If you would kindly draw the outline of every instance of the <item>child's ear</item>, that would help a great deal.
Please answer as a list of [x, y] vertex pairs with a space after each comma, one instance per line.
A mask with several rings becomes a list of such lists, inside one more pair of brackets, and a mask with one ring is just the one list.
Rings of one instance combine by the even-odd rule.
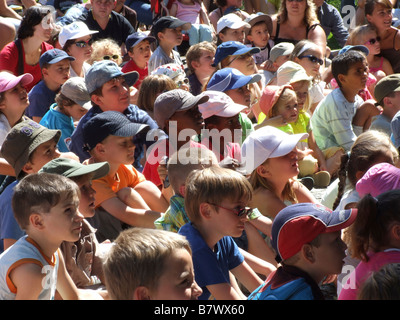
[[200, 67], [200, 63], [197, 61], [191, 61], [191, 67], [196, 70], [196, 69]]
[[249, 39], [249, 42], [253, 42], [253, 38], [249, 33], [246, 37], [248, 41]]
[[47, 68], [42, 68], [42, 70], [41, 70], [43, 75], [47, 75], [46, 76], [48, 75], [48, 71]]
[[42, 230], [44, 227], [44, 223], [42, 215], [39, 213], [32, 213], [29, 218], [30, 224], [32, 227], [38, 230]]
[[394, 224], [390, 230], [390, 235], [395, 239], [397, 240], [395, 241], [400, 241], [400, 224]]
[[183, 198], [185, 196], [186, 188], [185, 189], [185, 184], [181, 185], [179, 188], [179, 192], [182, 196]]
[[261, 176], [262, 177], [268, 178], [270, 176], [270, 172], [268, 170], [264, 165], [261, 165], [256, 168], [256, 170], [257, 174]]
[[310, 263], [314, 263], [315, 262], [315, 258], [313, 249], [312, 245], [308, 244], [304, 244], [301, 249], [301, 254], [304, 259], [308, 262]]
[[211, 209], [211, 205], [208, 203], [202, 202], [200, 205], [199, 211], [201, 216], [205, 219], [209, 219], [211, 216], [212, 211]]
[[100, 105], [102, 101], [102, 96], [96, 95], [97, 94], [92, 94], [91, 97], [92, 103], [93, 101], [96, 105]]
[[21, 171], [22, 171], [28, 174], [35, 173], [33, 170], [33, 168], [31, 162], [28, 161], [22, 168]]
[[136, 288], [133, 294], [133, 300], [150, 300], [150, 293], [148, 288], [143, 286], [141, 286]]
[[338, 80], [339, 80], [341, 84], [345, 83], [346, 77], [344, 74], [338, 74]]

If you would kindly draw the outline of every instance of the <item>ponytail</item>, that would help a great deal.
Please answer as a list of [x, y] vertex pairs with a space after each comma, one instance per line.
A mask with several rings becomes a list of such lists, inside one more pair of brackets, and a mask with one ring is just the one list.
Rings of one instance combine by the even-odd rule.
[[338, 188], [338, 193], [335, 201], [333, 205], [333, 210], [335, 210], [338, 206], [339, 205], [345, 189], [346, 184], [347, 172], [347, 167], [349, 160], [350, 156], [349, 153], [345, 153], [341, 158], [341, 164], [339, 169], [338, 172], [339, 183]]

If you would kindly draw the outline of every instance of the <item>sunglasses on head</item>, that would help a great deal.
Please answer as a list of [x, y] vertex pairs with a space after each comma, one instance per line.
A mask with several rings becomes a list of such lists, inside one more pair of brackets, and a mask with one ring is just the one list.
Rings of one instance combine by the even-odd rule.
[[377, 42], [380, 42], [381, 39], [378, 35], [378, 37], [370, 39], [364, 43], [367, 44], [373, 45]]
[[300, 59], [306, 58], [313, 63], [317, 63], [321, 65], [323, 65], [324, 61], [323, 60], [316, 57], [312, 55], [306, 55], [298, 57]]
[[103, 60], [109, 60], [113, 59], [114, 60], [118, 60], [120, 56], [118, 55], [104, 55], [103, 58]]
[[252, 213], [253, 212], [253, 208], [245, 207], [238, 210], [231, 209], [227, 208], [214, 204], [209, 203], [212, 205], [219, 208], [227, 210], [234, 213], [239, 217], [246, 216]]
[[86, 41], [81, 40], [81, 41], [74, 42], [75, 45], [79, 48], [84, 48], [84, 47], [92, 45], [93, 41], [91, 38], [90, 40]]

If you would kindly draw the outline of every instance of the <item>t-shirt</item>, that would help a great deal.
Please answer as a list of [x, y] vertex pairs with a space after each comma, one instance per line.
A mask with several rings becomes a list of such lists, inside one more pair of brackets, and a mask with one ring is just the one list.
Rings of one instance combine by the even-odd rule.
[[28, 94], [29, 101], [29, 105], [26, 110], [26, 115], [31, 118], [36, 117], [43, 117], [49, 109], [51, 105], [55, 102], [55, 97], [57, 92], [49, 89], [42, 79], [37, 85], [33, 87], [31, 91]]
[[146, 63], [146, 67], [142, 69], [143, 68], [139, 68], [135, 62], [131, 59], [122, 67], [121, 71], [124, 73], [135, 71], [136, 71], [139, 73], [139, 77], [137, 81], [134, 85], [135, 88], [139, 89], [140, 86], [145, 77], [148, 76], [148, 63]]
[[243, 263], [244, 259], [243, 255], [240, 252], [238, 247], [231, 237], [227, 236], [218, 241], [213, 250], [207, 245], [202, 236], [192, 223], [188, 223], [181, 227], [178, 233], [184, 235], [189, 242], [192, 250], [192, 256], [194, 268], [195, 280], [202, 289], [204, 291], [198, 300], [207, 300], [211, 295], [206, 286], [215, 284], [230, 283], [229, 272], [231, 270]]
[[162, 65], [173, 63], [175, 63], [179, 65], [184, 69], [183, 63], [178, 52], [174, 50], [172, 50], [173, 58], [172, 58], [163, 50], [161, 46], [158, 46], [157, 48], [152, 54], [149, 61], [148, 70], [149, 74], [158, 67]]

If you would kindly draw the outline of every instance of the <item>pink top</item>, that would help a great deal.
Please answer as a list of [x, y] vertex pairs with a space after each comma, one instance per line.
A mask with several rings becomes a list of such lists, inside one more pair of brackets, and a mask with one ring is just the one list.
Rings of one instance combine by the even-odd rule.
[[[372, 73], [370, 72], [367, 79], [366, 86], [365, 88], [359, 91], [358, 95], [365, 101], [370, 99], [374, 99], [368, 88], [370, 86], [377, 82], [377, 80], [374, 75], [370, 74]], [[337, 83], [336, 79], [333, 78], [330, 83], [333, 90], [339, 87]]]
[[387, 264], [394, 263], [400, 263], [400, 249], [394, 249], [389, 249], [382, 252], [373, 253], [369, 253], [368, 255], [370, 259], [366, 262], [361, 261], [356, 268], [347, 278], [347, 280], [342, 289], [339, 295], [338, 300], [356, 300], [359, 288], [372, 272], [377, 271], [382, 267]]
[[182, 4], [177, 0], [173, 2], [177, 5], [177, 10], [176, 17], [181, 20], [187, 22], [189, 22], [193, 24], [200, 24], [200, 15], [201, 7], [199, 3], [195, 2], [194, 5], [190, 5]]

